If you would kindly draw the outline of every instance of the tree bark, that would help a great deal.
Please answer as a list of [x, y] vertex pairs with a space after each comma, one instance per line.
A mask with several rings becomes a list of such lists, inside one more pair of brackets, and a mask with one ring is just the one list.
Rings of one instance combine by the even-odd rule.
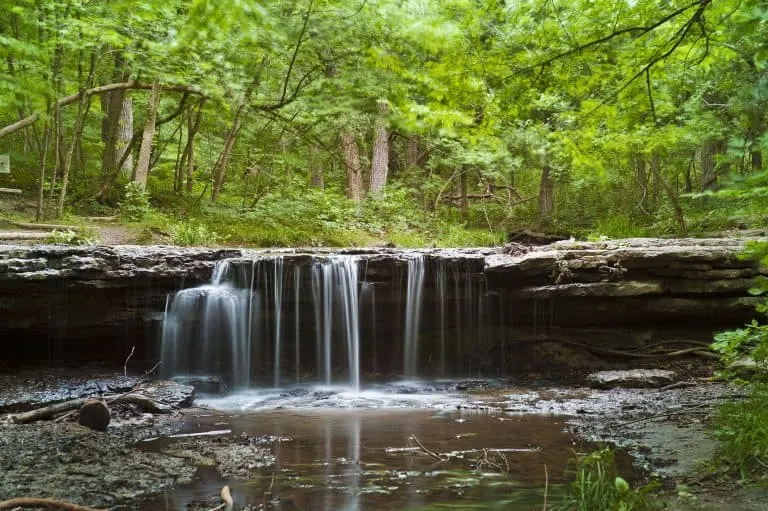
[[148, 100], [146, 120], [144, 125], [141, 143], [137, 160], [136, 166], [133, 173], [132, 180], [138, 184], [142, 189], [146, 188], [150, 163], [151, 149], [152, 142], [154, 138], [157, 116], [157, 112], [160, 99], [160, 90], [159, 83], [155, 82], [150, 92]]
[[382, 101], [378, 105], [380, 117], [375, 128], [375, 130], [372, 153], [371, 170], [369, 181], [369, 194], [375, 198], [380, 198], [383, 194], [386, 186], [389, 168], [389, 138], [388, 131], [385, 124], [385, 118], [388, 112], [388, 108], [386, 103]]
[[643, 155], [638, 155], [635, 157], [636, 169], [636, 175], [637, 181], [640, 187], [641, 195], [638, 205], [643, 212], [647, 214], [649, 211], [648, 206], [649, 200], [648, 185], [647, 164]]
[[342, 130], [340, 134], [345, 169], [347, 180], [347, 196], [355, 201], [358, 205], [361, 204], [364, 198], [364, 191], [360, 158], [360, 152], [356, 137], [353, 133], [347, 130]]
[[751, 166], [752, 172], [762, 171], [763, 165], [762, 153], [759, 149], [751, 151], [750, 155], [751, 159]]
[[554, 182], [551, 177], [551, 168], [549, 164], [545, 163], [542, 168], [538, 201], [538, 219], [540, 227], [550, 224], [554, 209]]
[[322, 167], [319, 163], [319, 153], [318, 148], [313, 144], [310, 148], [309, 162], [310, 172], [310, 185], [323, 191], [324, 187], [324, 176]]

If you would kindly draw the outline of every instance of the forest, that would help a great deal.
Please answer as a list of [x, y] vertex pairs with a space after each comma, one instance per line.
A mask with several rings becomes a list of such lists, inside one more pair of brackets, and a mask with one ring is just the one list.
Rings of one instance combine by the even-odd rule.
[[[4, 70], [0, 86], [0, 154], [9, 155], [11, 174], [0, 174], [0, 187], [20, 190], [28, 207], [23, 218], [40, 221], [114, 215], [137, 226], [147, 242], [158, 234], [179, 244], [229, 243], [257, 246], [394, 244], [398, 246], [493, 245], [503, 241], [506, 233], [526, 229], [592, 238], [695, 233], [765, 225], [765, 152], [768, 147], [768, 8], [759, 0], [577, 0], [428, 1], [424, 0], [305, 0], [301, 1], [119, 0], [20, 0], [0, 6], [0, 50]], [[23, 208], [4, 207], [3, 216], [15, 219]]]

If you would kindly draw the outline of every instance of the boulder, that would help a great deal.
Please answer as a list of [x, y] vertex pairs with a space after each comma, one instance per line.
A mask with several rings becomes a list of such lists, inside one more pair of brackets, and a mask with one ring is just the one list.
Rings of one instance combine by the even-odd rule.
[[620, 370], [602, 371], [590, 374], [586, 378], [586, 382], [590, 387], [602, 389], [621, 387], [622, 388], [659, 388], [674, 383], [677, 379], [677, 375], [674, 371], [654, 369], [636, 369], [632, 370]]

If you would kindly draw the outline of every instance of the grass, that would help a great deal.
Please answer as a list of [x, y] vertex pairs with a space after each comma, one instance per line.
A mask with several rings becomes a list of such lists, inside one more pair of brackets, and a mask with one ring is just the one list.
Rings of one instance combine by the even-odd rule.
[[576, 473], [574, 481], [570, 484], [568, 494], [565, 501], [560, 508], [563, 511], [649, 511], [663, 508], [662, 504], [653, 497], [653, 493], [659, 486], [656, 481], [637, 489], [632, 489], [625, 479], [618, 475], [616, 470], [613, 451], [608, 448], [603, 448], [575, 458]]

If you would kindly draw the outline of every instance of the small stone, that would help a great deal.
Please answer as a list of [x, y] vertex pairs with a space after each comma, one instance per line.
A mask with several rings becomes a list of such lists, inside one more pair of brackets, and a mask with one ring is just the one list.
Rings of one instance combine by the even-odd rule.
[[87, 399], [80, 409], [79, 414], [79, 424], [98, 431], [105, 431], [111, 420], [109, 409], [105, 402], [100, 399]]
[[586, 378], [586, 382], [590, 387], [604, 389], [620, 387], [623, 388], [659, 388], [674, 383], [677, 379], [677, 375], [674, 371], [654, 369], [636, 369], [632, 370], [624, 370], [602, 371], [590, 374]]

